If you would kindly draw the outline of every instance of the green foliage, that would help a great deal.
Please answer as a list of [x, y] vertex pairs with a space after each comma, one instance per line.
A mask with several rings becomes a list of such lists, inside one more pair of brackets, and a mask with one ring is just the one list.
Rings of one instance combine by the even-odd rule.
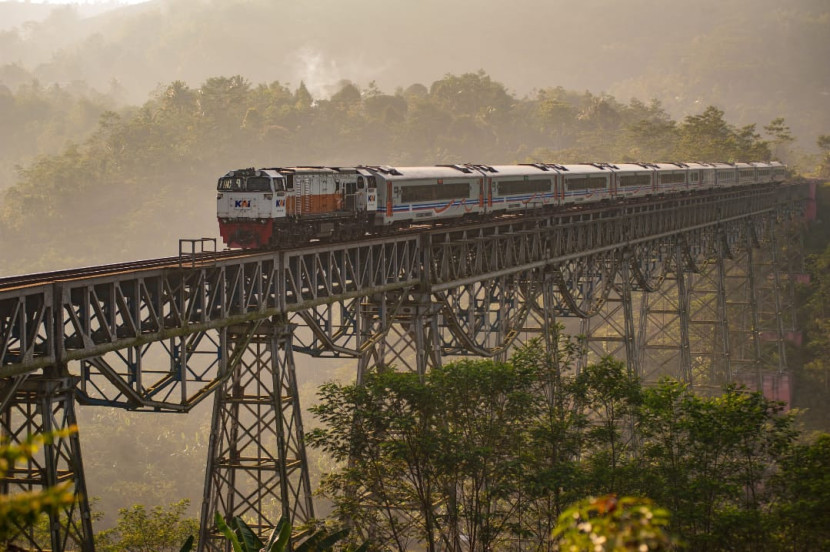
[[[43, 513], [58, 514], [62, 509], [72, 506], [76, 498], [70, 481], [43, 490], [13, 494], [0, 494], [0, 542], [6, 542], [22, 528], [35, 524]], [[77, 428], [73, 426], [66, 429], [48, 433], [29, 436], [19, 444], [4, 442], [0, 443], [0, 478], [4, 478], [9, 471], [14, 469], [15, 463], [33, 458], [37, 453], [41, 445], [50, 445], [57, 439], [65, 438], [76, 432]]]
[[657, 551], [674, 549], [676, 543], [668, 533], [670, 515], [667, 511], [654, 505], [653, 500], [629, 497], [617, 499], [614, 494], [600, 497], [584, 499], [566, 510], [561, 516], [553, 534], [559, 541], [559, 550], [566, 552], [577, 552], [590, 550], [596, 552]]
[[[819, 488], [827, 483], [824, 474], [809, 482], [796, 470], [794, 414], [784, 414], [782, 405], [740, 387], [728, 387], [717, 397], [696, 396], [682, 383], [668, 380], [646, 389], [619, 363], [608, 357], [575, 373], [571, 366], [582, 348], [560, 335], [557, 327], [545, 348], [540, 340], [531, 341], [503, 365], [487, 361], [452, 363], [423, 376], [385, 371], [368, 375], [362, 386], [328, 383], [320, 389], [320, 404], [313, 410], [323, 425], [309, 434], [310, 444], [333, 455], [341, 466], [323, 481], [322, 492], [335, 502], [337, 515], [354, 526], [356, 532], [383, 547], [404, 551], [419, 543], [431, 550], [468, 542], [471, 550], [489, 550], [518, 540], [533, 549], [550, 550], [554, 545], [551, 534], [558, 521], [568, 521], [565, 512], [583, 497], [617, 493], [627, 496], [647, 496], [674, 513], [671, 521], [649, 502], [635, 503], [620, 499], [620, 511], [595, 526], [623, 540], [606, 539], [607, 550], [625, 549], [625, 541], [666, 548], [673, 542], [666, 537], [668, 529], [696, 550], [759, 550], [771, 542], [781, 542], [796, 514], [775, 504], [803, 488]], [[799, 511], [818, 512], [825, 504], [821, 491]], [[822, 449], [810, 449], [817, 473], [823, 473]], [[600, 505], [579, 505], [597, 514], [613, 502], [605, 498]], [[570, 528], [570, 538], [592, 538]], [[775, 484], [772, 477], [780, 467], [780, 479]], [[814, 534], [824, 538], [817, 525]]]
[[643, 444], [638, 462], [643, 474], [640, 491], [668, 508], [674, 513], [674, 530], [695, 549], [753, 550], [770, 537], [764, 522], [770, 498], [766, 485], [771, 467], [780, 463], [796, 438], [792, 414], [783, 414], [782, 405], [742, 388], [729, 386], [718, 397], [702, 397], [692, 394], [685, 384], [666, 380], [655, 387], [645, 389], [637, 423]]
[[779, 531], [775, 534], [776, 543], [780, 550], [792, 551], [805, 550], [830, 550], [830, 528], [827, 523], [827, 515], [830, 510], [830, 434], [819, 434], [812, 442], [799, 444], [791, 449], [783, 459], [780, 471], [772, 477], [771, 483], [777, 499], [772, 506], [772, 513]]
[[99, 532], [96, 536], [96, 548], [104, 552], [173, 552], [179, 550], [190, 535], [198, 534], [199, 524], [197, 519], [185, 517], [190, 502], [186, 499], [171, 504], [166, 507], [157, 506], [149, 509], [143, 505], [137, 504], [129, 508], [120, 508], [118, 521], [115, 527]]
[[355, 520], [363, 537], [402, 550], [420, 539], [432, 549], [441, 542], [459, 544], [462, 534], [475, 549], [493, 547], [517, 505], [515, 487], [523, 471], [523, 460], [515, 453], [521, 449], [534, 409], [532, 367], [484, 362], [461, 361], [435, 369], [421, 379], [414, 373], [381, 372], [368, 375], [362, 386], [329, 383], [320, 389], [321, 403], [312, 410], [325, 425], [308, 434], [310, 444], [329, 453], [337, 460], [345, 463], [344, 469], [325, 478], [323, 490], [335, 499], [340, 515]]
[[769, 160], [771, 156], [769, 144], [761, 139], [760, 135], [755, 130], [755, 125], [749, 125], [739, 128], [729, 125], [724, 118], [724, 111], [714, 106], [708, 106], [701, 115], [689, 115], [679, 127], [678, 145], [675, 154], [677, 159], [693, 159], [706, 162], [728, 161]]
[[[283, 516], [273, 530], [267, 542], [263, 543], [245, 522], [239, 517], [234, 517], [229, 524], [218, 511], [214, 519], [216, 526], [230, 543], [234, 552], [285, 552], [291, 549], [290, 544], [292, 527], [287, 518]], [[322, 529], [317, 529], [306, 536], [305, 540], [293, 548], [294, 552], [327, 552], [337, 549], [338, 544], [350, 534], [348, 528], [332, 532]], [[343, 550], [358, 552], [365, 552], [369, 545], [365, 544], [355, 549], [347, 547]]]
[[818, 147], [822, 150], [822, 157], [820, 166], [818, 170], [818, 176], [822, 178], [830, 178], [830, 135], [822, 135], [818, 137], [817, 142]]

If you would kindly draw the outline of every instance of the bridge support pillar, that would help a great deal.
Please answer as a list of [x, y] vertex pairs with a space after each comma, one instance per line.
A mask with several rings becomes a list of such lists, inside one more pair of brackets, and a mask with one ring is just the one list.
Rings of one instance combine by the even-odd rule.
[[689, 287], [691, 278], [687, 272], [685, 244], [679, 242], [673, 245], [672, 258], [672, 269], [658, 289], [650, 293], [644, 303], [641, 324], [641, 345], [643, 353], [642, 374], [644, 382], [651, 382], [665, 376], [672, 376], [690, 385], [694, 384], [692, 376], [690, 344], [690, 304]]
[[733, 255], [725, 267], [725, 279], [727, 316], [729, 321], [729, 332], [731, 381], [741, 382], [759, 388], [761, 383], [761, 352], [759, 330], [759, 315], [757, 289], [756, 260], [753, 249], [755, 245], [754, 232], [750, 224], [745, 224], [738, 239], [733, 239], [732, 249]]
[[[79, 437], [76, 432], [44, 445], [29, 461], [11, 467], [0, 485], [4, 494], [35, 491], [40, 491], [58, 484], [69, 482], [76, 501], [71, 505], [62, 508], [48, 517], [48, 536], [37, 535], [34, 527], [22, 525], [17, 527], [9, 541], [24, 549], [61, 551], [70, 550], [94, 551], [94, 546], [90, 512], [85, 482]], [[21, 444], [30, 435], [48, 433], [77, 427], [74, 394], [78, 378], [69, 376], [64, 368], [60, 370], [47, 369], [47, 375], [37, 376], [6, 381], [5, 385], [14, 386], [2, 392], [5, 404], [0, 419], [0, 428], [3, 438], [14, 444]], [[59, 372], [61, 375], [52, 375], [48, 372]]]
[[415, 372], [423, 376], [430, 368], [441, 364], [441, 359], [438, 328], [438, 316], [440, 305], [433, 303], [429, 295], [418, 293], [402, 297], [396, 297], [389, 294], [380, 295], [361, 305], [361, 342], [366, 349], [358, 363], [358, 382], [362, 382], [367, 371], [373, 367], [380, 368], [393, 367], [398, 370]]
[[612, 288], [602, 306], [594, 316], [580, 319], [580, 333], [587, 342], [583, 357], [580, 361], [580, 367], [584, 367], [587, 363], [609, 355], [625, 361], [630, 375], [641, 376], [641, 358], [635, 313], [635, 295], [643, 295], [635, 292], [632, 282], [631, 266], [632, 258], [627, 251], [620, 255], [618, 272]]
[[214, 517], [218, 511], [227, 521], [239, 515], [264, 541], [283, 515], [295, 526], [313, 518], [313, 506], [292, 347], [292, 328], [283, 318], [231, 328], [221, 339], [224, 360], [222, 368], [229, 377], [216, 393], [213, 414], [201, 516], [199, 550], [230, 550], [230, 543], [224, 540], [214, 525]]

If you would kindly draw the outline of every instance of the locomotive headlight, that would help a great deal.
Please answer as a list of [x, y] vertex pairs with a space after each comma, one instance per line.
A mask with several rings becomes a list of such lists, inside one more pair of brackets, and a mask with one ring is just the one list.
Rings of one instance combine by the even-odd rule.
[[271, 200], [273, 198], [273, 194], [267, 193], [265, 195], [264, 193], [264, 198], [268, 200]]
[[223, 198], [223, 194], [221, 193], [217, 193], [216, 199], [218, 200]]

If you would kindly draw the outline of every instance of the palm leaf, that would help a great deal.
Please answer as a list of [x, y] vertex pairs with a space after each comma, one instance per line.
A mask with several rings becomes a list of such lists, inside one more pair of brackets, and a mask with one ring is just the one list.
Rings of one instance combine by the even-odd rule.
[[288, 549], [288, 544], [291, 534], [291, 525], [288, 521], [288, 517], [282, 516], [277, 525], [272, 532], [268, 541], [262, 549], [261, 552], [283, 552]]
[[350, 529], [344, 529], [328, 535], [325, 531], [319, 531], [313, 534], [305, 541], [295, 549], [295, 552], [312, 552], [330, 550], [334, 544], [348, 535]]
[[190, 535], [185, 542], [182, 547], [181, 546], [180, 552], [191, 552], [193, 548], [193, 546], [195, 539], [193, 535]]
[[216, 512], [215, 517], [215, 523], [217, 527], [231, 543], [235, 552], [247, 552], [242, 547], [241, 543], [232, 529], [227, 524], [219, 512]]
[[233, 521], [235, 525], [236, 533], [242, 544], [246, 552], [257, 552], [264, 546], [262, 542], [258, 537], [242, 519], [236, 516]]

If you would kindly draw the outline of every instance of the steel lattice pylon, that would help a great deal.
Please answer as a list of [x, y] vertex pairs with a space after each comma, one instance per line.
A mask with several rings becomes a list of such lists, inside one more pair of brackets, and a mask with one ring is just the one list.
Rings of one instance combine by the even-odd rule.
[[225, 338], [225, 350], [233, 352], [225, 360], [229, 377], [216, 395], [213, 414], [199, 544], [200, 550], [230, 550], [230, 543], [220, 535], [212, 522], [217, 511], [227, 520], [239, 516], [265, 541], [282, 516], [286, 516], [293, 524], [300, 524], [314, 518], [301, 415], [292, 348], [292, 328], [283, 320], [269, 320], [229, 329]]
[[[73, 550], [93, 551], [91, 518], [84, 476], [79, 437], [76, 432], [47, 443], [29, 460], [10, 469], [2, 481], [2, 494], [37, 491], [67, 482], [76, 500], [72, 505], [62, 508], [56, 513], [50, 513], [45, 534], [40, 534], [33, 526], [19, 526], [10, 539], [22, 548], [30, 550]], [[64, 376], [32, 376], [14, 386], [5, 397], [8, 402], [0, 420], [3, 438], [14, 444], [21, 444], [30, 435], [45, 434], [77, 427], [74, 396], [77, 377]]]

